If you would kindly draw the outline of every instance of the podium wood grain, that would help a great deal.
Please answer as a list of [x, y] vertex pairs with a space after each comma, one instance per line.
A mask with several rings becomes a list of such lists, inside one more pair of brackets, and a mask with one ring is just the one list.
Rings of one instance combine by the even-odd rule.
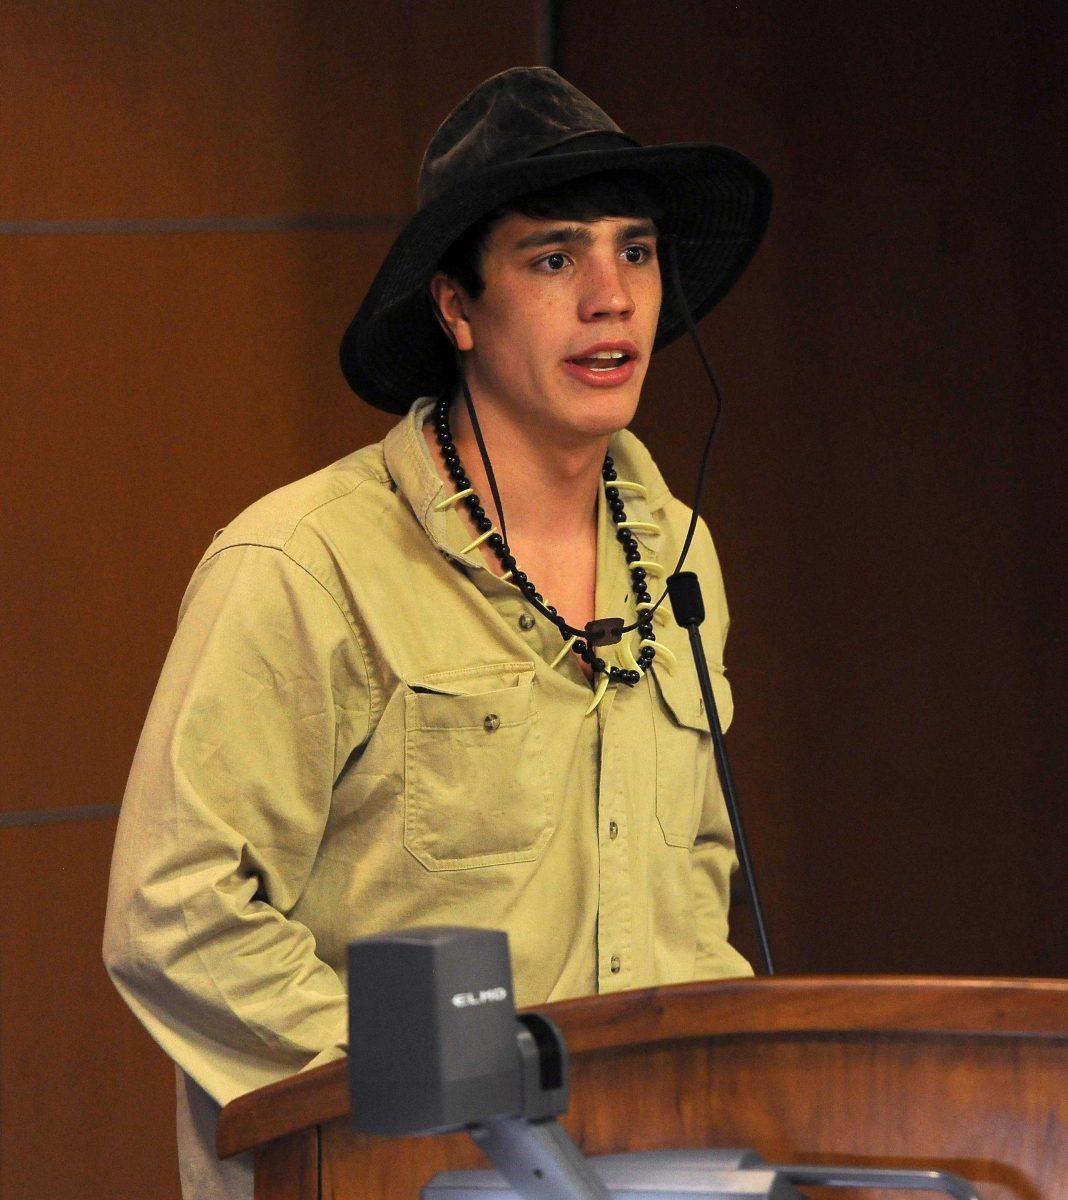
[[[753, 1145], [768, 1161], [926, 1167], [954, 1171], [976, 1182], [985, 1200], [1061, 1200], [1068, 1195], [1068, 1146], [1065, 1135], [1068, 1082], [1068, 981], [901, 978], [779, 978], [692, 984], [576, 1000], [539, 1008], [559, 1024], [572, 1055], [571, 1103], [564, 1124], [588, 1154], [710, 1145]], [[319, 1194], [337, 1200], [418, 1197], [420, 1186], [437, 1170], [486, 1165], [466, 1135], [397, 1139], [363, 1137], [348, 1130], [346, 1064], [338, 1061], [236, 1100], [223, 1111], [218, 1129], [221, 1154], [257, 1149], [257, 1200], [306, 1200]]]

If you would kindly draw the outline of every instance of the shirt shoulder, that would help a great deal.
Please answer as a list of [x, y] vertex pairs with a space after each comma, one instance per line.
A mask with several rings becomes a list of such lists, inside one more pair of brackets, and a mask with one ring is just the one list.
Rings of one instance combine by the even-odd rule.
[[309, 475], [280, 487], [257, 500], [216, 533], [201, 559], [200, 567], [222, 551], [232, 547], [253, 545], [275, 548], [294, 556], [303, 532], [329, 523], [338, 507], [349, 508], [362, 503], [365, 495], [376, 494], [380, 500], [396, 491], [385, 464], [381, 443], [375, 443], [360, 449]]

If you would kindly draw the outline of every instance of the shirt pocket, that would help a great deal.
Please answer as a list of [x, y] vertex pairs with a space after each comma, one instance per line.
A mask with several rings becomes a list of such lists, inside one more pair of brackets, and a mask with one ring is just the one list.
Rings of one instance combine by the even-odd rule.
[[405, 776], [404, 845], [427, 870], [441, 871], [511, 864], [537, 860], [552, 833], [549, 789], [532, 678], [528, 673], [511, 686], [480, 691], [471, 679], [437, 679], [409, 687], [405, 697]]
[[[716, 771], [711, 737], [695, 670], [686, 670], [681, 659], [675, 676], [654, 665], [653, 674], [663, 711], [654, 723], [657, 761], [656, 768], [656, 817], [665, 841], [670, 846], [693, 848], [698, 832], [710, 773]], [[733, 710], [729, 685], [722, 671], [710, 668], [713, 689], [723, 728], [729, 725]]]

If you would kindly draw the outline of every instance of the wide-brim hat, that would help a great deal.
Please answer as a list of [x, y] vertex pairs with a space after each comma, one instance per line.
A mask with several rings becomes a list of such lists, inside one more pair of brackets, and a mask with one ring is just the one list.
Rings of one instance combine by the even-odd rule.
[[[666, 209], [666, 231], [672, 235], [682, 290], [694, 322], [709, 312], [727, 293], [749, 263], [767, 227], [771, 200], [771, 181], [747, 158], [733, 149], [705, 142], [643, 146], [627, 136], [598, 106], [549, 67], [517, 67], [493, 76], [471, 92], [441, 124], [428, 146], [418, 174], [418, 210], [397, 237], [341, 342], [341, 368], [352, 389], [372, 406], [395, 413], [405, 412], [419, 396], [439, 394], [455, 382], [455, 353], [437, 318], [425, 288], [444, 253], [461, 234], [494, 208], [524, 194], [607, 170], [622, 169], [643, 172], [657, 179]], [[687, 327], [672, 290], [665, 286], [653, 352], [673, 342]]]

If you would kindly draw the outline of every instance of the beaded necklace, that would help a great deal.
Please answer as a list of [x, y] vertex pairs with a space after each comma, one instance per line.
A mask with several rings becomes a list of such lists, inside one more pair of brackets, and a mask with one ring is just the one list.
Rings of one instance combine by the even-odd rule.
[[494, 527], [464, 470], [450, 432], [447, 400], [443, 397], [438, 400], [433, 416], [435, 432], [446, 470], [457, 491], [437, 507], [464, 503], [480, 536], [463, 549], [464, 554], [486, 542], [504, 569], [502, 579], [513, 584], [537, 609], [557, 626], [566, 644], [552, 665], [556, 666], [570, 649], [591, 666], [593, 673], [603, 675], [598, 700], [608, 682], [635, 686], [651, 664], [658, 648], [653, 631], [653, 605], [646, 581], [650, 570], [660, 571], [659, 564], [644, 561], [631, 529], [642, 524], [628, 521], [620, 491], [626, 489], [642, 494], [645, 490], [641, 485], [619, 480], [611, 457], [606, 454], [601, 473], [605, 486], [605, 494], [620, 543], [630, 568], [631, 584], [637, 611], [637, 629], [641, 637], [639, 653], [635, 659], [626, 652], [633, 665], [629, 667], [608, 666], [596, 653], [599, 633], [604, 644], [619, 638], [606, 637], [596, 628], [623, 622], [592, 622], [586, 626], [585, 637], [579, 636], [551, 604], [546, 604], [536, 586], [519, 567], [504, 538]]

